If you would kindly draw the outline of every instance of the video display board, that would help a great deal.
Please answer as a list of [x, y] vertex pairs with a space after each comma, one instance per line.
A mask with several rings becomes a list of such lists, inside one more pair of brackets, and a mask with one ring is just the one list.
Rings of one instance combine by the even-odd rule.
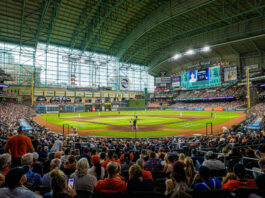
[[231, 67], [228, 67], [224, 68], [224, 80], [225, 82], [230, 81], [236, 81], [237, 79], [237, 67], [235, 66]]
[[166, 87], [171, 86], [171, 77], [157, 77], [156, 80], [156, 87]]
[[181, 74], [181, 87], [187, 89], [202, 88], [209, 87], [213, 87], [220, 86], [221, 84], [220, 66], [215, 66], [204, 69], [194, 70], [182, 73]]
[[180, 78], [181, 80], [180, 76], [175, 76], [173, 77], [172, 78], [172, 87], [180, 87], [180, 82], [181, 82]]

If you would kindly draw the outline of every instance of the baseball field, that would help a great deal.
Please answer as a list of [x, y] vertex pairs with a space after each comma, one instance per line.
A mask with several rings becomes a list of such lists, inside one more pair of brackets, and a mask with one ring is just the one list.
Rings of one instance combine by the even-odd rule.
[[[38, 123], [48, 128], [53, 132], [69, 134], [74, 134], [73, 127], [77, 127], [77, 134], [81, 136], [101, 136], [124, 137], [156, 137], [182, 135], [189, 136], [196, 134], [206, 134], [206, 123], [212, 123], [213, 129], [213, 133], [221, 132], [223, 126], [229, 128], [233, 125], [238, 124], [246, 118], [246, 115], [240, 112], [218, 111], [219, 112], [199, 111], [119, 111], [113, 111], [111, 112], [91, 112], [69, 113], [53, 114], [47, 114], [40, 116], [34, 118]], [[129, 122], [137, 117], [137, 127], [135, 131], [133, 127], [133, 122]], [[207, 131], [210, 132], [210, 124]]]

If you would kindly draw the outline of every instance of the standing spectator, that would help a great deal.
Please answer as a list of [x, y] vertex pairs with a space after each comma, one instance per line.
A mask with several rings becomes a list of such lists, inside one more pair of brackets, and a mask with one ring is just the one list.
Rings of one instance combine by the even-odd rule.
[[119, 164], [115, 162], [109, 162], [106, 169], [108, 174], [108, 177], [103, 180], [99, 180], [96, 187], [96, 191], [98, 191], [108, 193], [112, 193], [125, 192], [126, 190], [126, 183], [123, 181], [117, 178], [117, 175], [119, 171]]
[[[50, 170], [52, 171], [57, 168], [60, 169], [62, 165], [61, 160], [56, 158], [52, 160], [51, 159], [50, 166]], [[45, 187], [50, 187], [51, 183], [51, 181], [50, 172], [49, 172], [45, 174], [44, 174], [42, 182], [42, 185]]]
[[50, 151], [55, 153], [59, 151], [62, 151], [63, 145], [63, 141], [62, 143], [63, 139], [63, 136], [60, 136], [59, 139], [56, 140], [53, 145], [51, 149], [52, 150]]
[[93, 193], [97, 183], [97, 180], [95, 176], [88, 174], [89, 166], [88, 162], [86, 158], [81, 158], [77, 163], [77, 168], [75, 172], [76, 173], [71, 174], [70, 178], [74, 178], [76, 190], [83, 190], [88, 191], [92, 193]]
[[246, 174], [246, 172], [244, 166], [241, 164], [236, 164], [233, 169], [233, 173], [228, 173], [226, 177], [223, 178], [223, 183], [222, 187], [223, 189], [227, 189], [231, 191], [234, 189], [244, 187], [256, 187], [256, 183], [255, 181], [251, 179], [245, 178]]
[[26, 186], [29, 187], [35, 187], [41, 184], [42, 180], [41, 176], [39, 174], [32, 171], [33, 159], [33, 155], [32, 153], [28, 153], [24, 155], [23, 155], [21, 160], [21, 164], [24, 165], [28, 166], [29, 167], [29, 171], [26, 173], [27, 179]]
[[150, 159], [147, 162], [146, 160], [144, 168], [145, 170], [154, 171], [161, 171], [162, 168], [160, 160], [156, 159], [156, 154], [153, 152], [151, 152], [149, 156]]
[[79, 157], [79, 159], [84, 158], [86, 158], [88, 161], [89, 165], [91, 165], [91, 159], [90, 152], [88, 148], [85, 148], [83, 151], [83, 155], [82, 153]]
[[121, 166], [121, 171], [124, 172], [128, 172], [129, 168], [135, 163], [131, 162], [131, 159], [130, 154], [127, 153], [125, 154], [123, 160], [124, 158], [123, 162], [124, 161]]
[[6, 175], [8, 173], [10, 165], [11, 165], [11, 155], [7, 153], [3, 153], [5, 154], [0, 155], [0, 173], [3, 173], [1, 174]]
[[128, 192], [141, 191], [153, 191], [154, 188], [153, 183], [151, 179], [143, 179], [142, 176], [142, 171], [139, 165], [134, 164], [136, 165], [132, 165], [129, 170], [129, 176], [130, 178], [127, 185], [127, 190]]
[[10, 152], [12, 157], [12, 165], [13, 167], [20, 166], [21, 164], [21, 157], [25, 154], [29, 152], [34, 152], [34, 149], [31, 141], [29, 137], [25, 136], [21, 128], [21, 126], [18, 130], [18, 135], [16, 135], [14, 136], [9, 138], [5, 146], [5, 152]]
[[173, 171], [174, 157], [171, 155], [167, 155], [166, 160], [165, 167], [164, 165], [163, 172], [167, 174], [168, 173], [174, 172]]
[[65, 165], [65, 168], [74, 169], [76, 168], [76, 163], [75, 156], [71, 155], [69, 158], [69, 162]]
[[34, 193], [23, 186], [24, 184], [27, 180], [26, 174], [29, 170], [28, 166], [24, 166], [21, 168], [13, 168], [8, 172], [6, 176], [5, 181], [7, 188], [0, 188], [0, 198], [18, 197], [21, 198], [41, 198], [40, 196]]
[[104, 179], [105, 173], [105, 169], [101, 166], [100, 161], [100, 160], [99, 156], [95, 155], [93, 155], [91, 159], [92, 163], [93, 166], [88, 170], [88, 173], [95, 176], [98, 179]]

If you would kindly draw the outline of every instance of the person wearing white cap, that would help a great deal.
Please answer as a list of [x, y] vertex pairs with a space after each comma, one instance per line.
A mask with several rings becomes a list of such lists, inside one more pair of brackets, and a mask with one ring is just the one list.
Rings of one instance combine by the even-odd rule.
[[206, 159], [203, 163], [202, 166], [205, 166], [211, 170], [224, 170], [225, 168], [225, 166], [223, 162], [219, 160], [215, 159], [215, 155], [214, 155], [213, 151], [208, 151], [206, 155]]

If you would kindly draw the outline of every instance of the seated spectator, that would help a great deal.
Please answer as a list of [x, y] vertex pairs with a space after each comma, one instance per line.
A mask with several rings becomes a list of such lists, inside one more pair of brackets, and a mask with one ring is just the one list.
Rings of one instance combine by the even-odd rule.
[[100, 160], [99, 156], [95, 155], [93, 155], [91, 159], [92, 163], [93, 166], [89, 169], [88, 168], [88, 173], [95, 176], [98, 179], [104, 179], [105, 173], [105, 169], [101, 166], [100, 161]]
[[101, 167], [104, 167], [106, 169], [107, 164], [112, 161], [113, 161], [120, 164], [120, 161], [119, 160], [115, 160], [114, 157], [114, 153], [111, 151], [108, 152], [107, 160], [104, 160], [101, 165], [103, 166]]
[[33, 155], [33, 160], [32, 171], [41, 175], [42, 175], [43, 171], [43, 165], [38, 161], [39, 155], [37, 152], [34, 152]]
[[26, 183], [25, 184], [27, 187], [32, 188], [33, 188], [41, 184], [42, 183], [42, 179], [40, 175], [40, 174], [33, 172], [32, 168], [33, 162], [33, 155], [32, 153], [28, 153], [24, 155], [23, 155], [21, 160], [21, 164], [24, 165], [25, 165], [29, 167], [29, 171], [26, 173], [27, 179]]
[[62, 156], [62, 152], [60, 151], [54, 153], [54, 158], [62, 159], [61, 158]]
[[[217, 189], [221, 189], [221, 182], [216, 178], [214, 178], [210, 179], [210, 171], [208, 167], [202, 166], [199, 169], [199, 174], [197, 174], [195, 175], [193, 183], [196, 183], [195, 185], [194, 190], [196, 192], [204, 192], [213, 190]], [[197, 183], [196, 182], [197, 180], [201, 180], [202, 181]]]
[[[61, 160], [57, 158], [53, 159], [50, 163], [50, 171], [52, 171], [57, 168], [60, 169], [62, 165]], [[45, 187], [50, 187], [51, 183], [51, 181], [50, 172], [49, 172], [45, 174], [44, 174], [42, 182], [42, 185]]]
[[206, 155], [207, 160], [204, 161], [202, 165], [203, 166], [205, 166], [211, 170], [224, 170], [225, 168], [225, 166], [223, 162], [219, 160], [215, 159], [214, 153], [212, 151], [208, 151]]
[[264, 174], [257, 176], [257, 178], [255, 180], [256, 183], [259, 190], [260, 191], [256, 194], [251, 194], [250, 193], [249, 198], [264, 198], [265, 196], [265, 174]]
[[185, 158], [185, 154], [184, 153], [180, 153], [179, 156], [179, 161], [180, 161], [184, 162]]
[[4, 176], [1, 172], [0, 174], [0, 189], [5, 183], [5, 174]]
[[78, 159], [78, 160], [82, 158], [86, 158], [88, 161], [89, 165], [91, 165], [91, 159], [90, 152], [88, 148], [86, 148], [83, 150], [83, 154], [80, 155]]
[[265, 173], [265, 158], [263, 158], [259, 160], [258, 163], [259, 166], [262, 172]]
[[167, 155], [166, 158], [165, 163], [166, 161], [164, 168], [163, 167], [163, 172], [167, 174], [167, 173], [171, 173], [173, 171], [174, 157], [170, 155]]
[[0, 173], [3, 173], [1, 174], [6, 175], [8, 173], [10, 165], [11, 165], [11, 155], [7, 153], [3, 153], [5, 154], [0, 155]]
[[64, 154], [61, 158], [61, 160], [63, 164], [67, 164], [69, 161], [70, 155], [71, 157], [71, 152], [70, 148], [67, 148], [64, 152]]
[[103, 180], [99, 180], [96, 187], [96, 191], [98, 191], [106, 193], [112, 193], [125, 192], [126, 190], [126, 183], [123, 181], [117, 178], [117, 175], [119, 171], [119, 167], [118, 163], [114, 162], [109, 162], [106, 168], [108, 175], [108, 177]]
[[256, 187], [256, 182], [252, 179], [245, 178], [246, 176], [246, 172], [244, 166], [241, 164], [236, 164], [233, 169], [233, 173], [228, 173], [226, 177], [223, 178], [222, 187], [223, 189], [227, 189], [231, 191], [234, 189], [244, 187]]
[[97, 180], [95, 176], [88, 174], [89, 166], [88, 162], [86, 158], [81, 158], [77, 163], [77, 167], [75, 173], [71, 174], [70, 178], [74, 178], [74, 182], [75, 184], [76, 190], [83, 190], [88, 191], [92, 193], [93, 193], [97, 183]]
[[185, 167], [185, 172], [187, 180], [188, 187], [189, 186], [191, 186], [193, 180], [195, 175], [196, 175], [196, 172], [195, 167], [193, 163], [193, 161], [191, 157], [186, 157], [184, 161]]
[[50, 172], [51, 182], [51, 192], [44, 195], [43, 198], [76, 198], [80, 197], [76, 194], [76, 192], [75, 188], [67, 189], [67, 178], [66, 176], [62, 171], [57, 168]]
[[135, 163], [131, 162], [131, 158], [130, 154], [126, 153], [128, 154], [125, 154], [123, 158], [123, 162], [121, 166], [121, 171], [124, 172], [128, 172], [129, 168]]
[[153, 152], [152, 151], [149, 155], [150, 160], [149, 158], [149, 160], [145, 162], [144, 168], [145, 170], [154, 171], [161, 171], [162, 168], [161, 163], [159, 159], [156, 159], [156, 154]]
[[175, 162], [173, 167], [173, 171], [170, 176], [170, 179], [167, 179], [166, 182], [166, 189], [165, 194], [166, 196], [170, 194], [174, 193], [181, 190], [187, 191], [191, 191], [191, 190], [188, 186], [184, 168], [185, 166], [185, 165], [183, 162], [179, 161], [176, 162]]
[[127, 190], [128, 192], [132, 192], [137, 191], [137, 192], [142, 191], [153, 191], [154, 188], [153, 183], [151, 179], [143, 179], [142, 176], [142, 171], [140, 167], [140, 166], [136, 165], [132, 165], [129, 170], [129, 176], [130, 178], [127, 185]]
[[24, 166], [20, 168], [12, 168], [7, 174], [5, 178], [5, 183], [7, 187], [3, 188], [0, 188], [0, 197], [5, 198], [13, 197], [26, 198], [40, 198], [42, 197], [29, 190], [23, 186], [27, 180], [27, 178], [25, 174], [29, 171], [29, 167], [28, 166]]
[[65, 165], [65, 168], [68, 168], [71, 169], [69, 168], [74, 169], [76, 168], [76, 163], [75, 156], [71, 155], [69, 158], [69, 162]]
[[144, 170], [144, 163], [145, 163], [143, 159], [142, 160], [141, 158], [137, 160], [136, 163], [141, 168], [142, 172], [142, 178], [145, 179], [151, 179], [153, 182], [153, 179], [151, 171]]

